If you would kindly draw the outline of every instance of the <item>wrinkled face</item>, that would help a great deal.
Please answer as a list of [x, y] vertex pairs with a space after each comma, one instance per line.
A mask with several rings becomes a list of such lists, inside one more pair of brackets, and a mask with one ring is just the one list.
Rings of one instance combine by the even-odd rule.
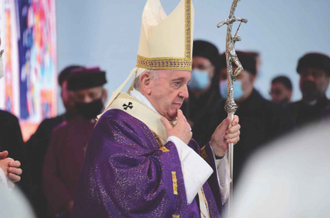
[[94, 87], [92, 88], [91, 88], [80, 90], [73, 91], [73, 93], [74, 101], [78, 103], [90, 103], [103, 97], [104, 90], [103, 87]]
[[184, 99], [188, 98], [189, 96], [188, 92], [187, 85], [190, 80], [190, 76], [191, 72], [190, 71], [168, 70], [158, 70], [158, 79], [153, 79], [150, 84], [151, 88], [151, 93], [147, 96], [150, 102], [160, 114], [169, 120], [175, 120], [177, 114], [177, 110], [182, 106]]
[[300, 73], [300, 89], [302, 93], [303, 97], [304, 100], [311, 101], [315, 100], [322, 96], [324, 96], [329, 84], [329, 78], [330, 78], [323, 69], [307, 67], [305, 67], [300, 70], [299, 75]]
[[[235, 100], [238, 101], [238, 102], [243, 99], [247, 98], [250, 94], [253, 88], [253, 87], [255, 76], [251, 74], [244, 70], [237, 76], [237, 80], [240, 80], [242, 84], [242, 90], [244, 93], [242, 97], [238, 99]], [[222, 68], [220, 71], [219, 81], [227, 80], [227, 76], [228, 76], [227, 72], [227, 68]], [[233, 72], [235, 72], [236, 68], [237, 67], [233, 67]]]
[[276, 83], [272, 83], [271, 88], [270, 94], [272, 98], [272, 101], [282, 104], [286, 104], [290, 102], [291, 100], [292, 94], [292, 90], [289, 89], [285, 87], [282, 83], [278, 82]]
[[61, 96], [63, 103], [64, 107], [65, 107], [67, 112], [69, 112], [69, 113], [74, 111], [75, 105], [73, 97], [73, 93], [67, 89], [67, 81], [64, 81], [61, 86]]

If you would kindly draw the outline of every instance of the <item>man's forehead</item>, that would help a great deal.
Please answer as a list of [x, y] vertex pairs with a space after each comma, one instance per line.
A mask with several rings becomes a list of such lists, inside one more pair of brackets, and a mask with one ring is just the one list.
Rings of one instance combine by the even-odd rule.
[[183, 78], [181, 79], [190, 79], [191, 71], [174, 70], [159, 70], [160, 75], [165, 78], [172, 80]]
[[302, 66], [301, 71], [306, 71], [304, 72], [309, 71], [320, 71], [325, 72], [324, 68], [323, 70], [322, 67], [303, 67]]

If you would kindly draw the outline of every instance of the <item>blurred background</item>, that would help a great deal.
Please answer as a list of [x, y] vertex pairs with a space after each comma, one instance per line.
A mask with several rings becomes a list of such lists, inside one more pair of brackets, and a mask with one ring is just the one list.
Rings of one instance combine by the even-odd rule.
[[[0, 0], [0, 31], [2, 42], [1, 49], [5, 49], [4, 57], [5, 79], [0, 80], [0, 108], [13, 113], [20, 119], [24, 139], [26, 140], [44, 118], [53, 116], [64, 111], [59, 95], [57, 84], [57, 73], [68, 65], [77, 64], [88, 66], [99, 66], [107, 72], [108, 83], [106, 87], [109, 93], [115, 90], [124, 80], [135, 65], [140, 33], [141, 15], [146, 0], [125, 0], [117, 1], [95, 0]], [[301, 96], [299, 89], [299, 77], [296, 71], [298, 59], [306, 53], [315, 51], [330, 55], [330, 23], [328, 19], [328, 13], [330, 6], [330, 0], [280, 0], [274, 1], [252, 0], [243, 0], [237, 5], [236, 16], [247, 18], [249, 22], [242, 25], [240, 33], [242, 40], [236, 44], [237, 50], [246, 50], [259, 52], [262, 60], [261, 72], [257, 80], [256, 86], [265, 98], [269, 99], [270, 83], [272, 78], [280, 74], [288, 76], [293, 83], [293, 101], [299, 100]], [[201, 39], [209, 41], [217, 45], [221, 53], [225, 50], [226, 27], [216, 28], [218, 23], [228, 17], [232, 0], [194, 0], [195, 20], [194, 39]], [[167, 13], [171, 12], [178, 4], [178, 0], [161, 1]], [[330, 96], [329, 89], [326, 96]]]

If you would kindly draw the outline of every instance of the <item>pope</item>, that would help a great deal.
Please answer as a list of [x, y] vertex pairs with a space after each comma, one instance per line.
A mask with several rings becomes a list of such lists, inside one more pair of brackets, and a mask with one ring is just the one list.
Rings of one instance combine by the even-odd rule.
[[104, 113], [100, 117], [94, 129], [87, 149], [84, 163], [75, 197], [73, 212], [73, 217], [216, 217], [220, 217], [221, 212], [227, 200], [230, 181], [227, 156], [228, 143], [235, 143], [239, 142], [240, 128], [239, 121], [236, 115], [230, 126], [230, 118], [225, 119], [215, 130], [208, 144], [201, 148], [192, 137], [191, 129], [180, 108], [183, 102], [188, 96], [187, 85], [191, 78], [192, 56], [192, 48], [194, 12], [191, 0], [182, 0], [173, 12], [168, 17], [164, 11], [159, 0], [148, 0], [145, 6], [142, 18], [140, 41], [136, 67], [131, 73], [128, 79], [135, 74], [135, 78], [127, 93], [119, 93], [126, 82], [119, 87], [113, 94]]

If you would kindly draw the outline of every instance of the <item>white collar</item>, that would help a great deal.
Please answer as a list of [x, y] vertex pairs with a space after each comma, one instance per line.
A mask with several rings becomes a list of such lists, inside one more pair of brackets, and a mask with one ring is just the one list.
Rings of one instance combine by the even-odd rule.
[[131, 92], [130, 90], [130, 96], [135, 98], [143, 104], [154, 111], [158, 114], [160, 114], [157, 111], [150, 102], [142, 93], [135, 89], [134, 88]]

